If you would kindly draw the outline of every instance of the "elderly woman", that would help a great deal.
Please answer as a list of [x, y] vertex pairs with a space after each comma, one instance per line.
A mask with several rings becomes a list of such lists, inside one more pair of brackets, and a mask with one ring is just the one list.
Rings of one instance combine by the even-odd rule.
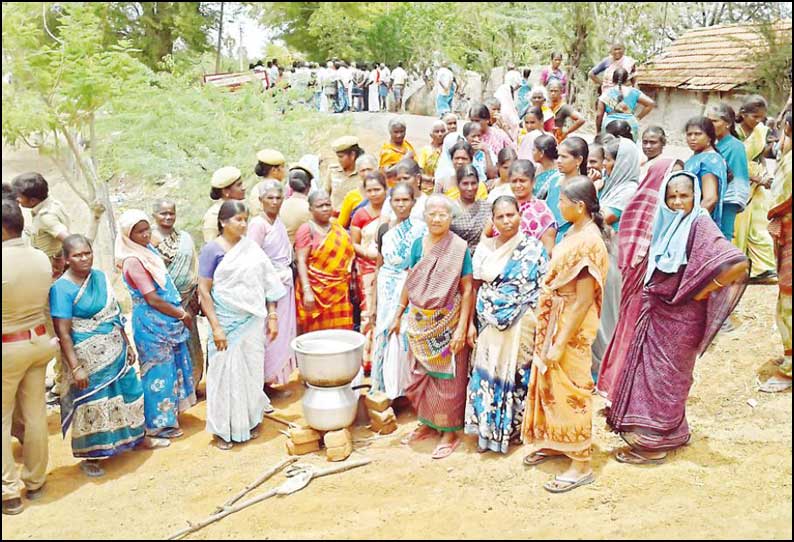
[[371, 370], [374, 325], [375, 285], [375, 275], [377, 263], [377, 252], [376, 238], [379, 227], [383, 221], [382, 212], [387, 192], [387, 186], [385, 178], [378, 170], [369, 174], [364, 179], [364, 189], [367, 195], [368, 204], [356, 212], [351, 222], [350, 234], [356, 255], [356, 271], [357, 287], [359, 294], [361, 315], [360, 330], [367, 338], [363, 354], [363, 364], [366, 372]]
[[141, 368], [141, 377], [144, 393], [144, 407], [147, 434], [167, 438], [176, 438], [184, 434], [179, 427], [178, 414], [194, 405], [196, 400], [188, 343], [193, 319], [191, 314], [182, 308], [180, 295], [158, 252], [151, 244], [151, 228], [148, 215], [142, 211], [131, 210], [123, 213], [119, 219], [119, 234], [116, 238], [115, 255], [133, 303], [132, 327]]
[[63, 239], [63, 250], [68, 267], [64, 274], [52, 285], [49, 296], [50, 309], [65, 368], [65, 390], [61, 397], [61, 429], [64, 437], [71, 426], [73, 456], [84, 459], [79, 466], [88, 477], [104, 476], [99, 460], [118, 455], [139, 445], [150, 448], [168, 445], [169, 441], [145, 436], [144, 398], [141, 383], [134, 369], [135, 352], [123, 326], [120, 308], [109, 279], [102, 271], [93, 268], [93, 251], [90, 241], [82, 235], [76, 234]]
[[[540, 292], [541, 280], [546, 271], [547, 259], [543, 247], [537, 239], [527, 237], [520, 231], [521, 215], [518, 202], [511, 196], [501, 196], [493, 203], [492, 220], [500, 235], [480, 243], [473, 256], [473, 275], [476, 294], [476, 310], [472, 312], [472, 321], [469, 326], [469, 344], [473, 349], [473, 367], [469, 383], [465, 420], [465, 433], [478, 436], [478, 452], [489, 451], [507, 453], [511, 440], [519, 437], [529, 379], [536, 322], [534, 313]], [[478, 337], [474, 320], [474, 313], [478, 320], [480, 332]]]
[[300, 227], [296, 233], [295, 246], [300, 287], [296, 291], [296, 297], [299, 325], [302, 332], [330, 329], [353, 329], [353, 308], [350, 301], [349, 289], [355, 250], [349, 234], [338, 224], [330, 221], [332, 211], [330, 197], [325, 192], [319, 191], [309, 195], [309, 204], [311, 219]]
[[[366, 198], [362, 182], [362, 186], [349, 192], [343, 200], [337, 220], [337, 222], [345, 228], [349, 228], [351, 219], [354, 213], [363, 205]], [[363, 181], [368, 174], [378, 169], [378, 160], [373, 156], [369, 154], [363, 154], [357, 158], [355, 164], [358, 177]]]
[[[263, 359], [267, 340], [272, 343], [279, 334], [277, 301], [286, 295], [286, 290], [269, 259], [255, 242], [245, 237], [249, 215], [243, 202], [227, 201], [221, 207], [218, 218], [219, 236], [202, 249], [199, 259], [199, 290], [202, 309], [212, 329], [212, 337], [208, 349], [207, 400], [207, 429], [215, 438], [215, 446], [222, 450], [229, 450], [234, 445], [257, 437], [264, 412], [273, 410], [268, 397], [264, 391]], [[261, 333], [267, 322], [267, 335]]]
[[417, 411], [420, 426], [401, 442], [407, 444], [428, 438], [438, 431], [443, 434], [431, 457], [441, 459], [451, 455], [461, 442], [457, 432], [463, 428], [468, 372], [467, 332], [472, 306], [472, 261], [465, 242], [449, 230], [457, 206], [445, 196], [435, 194], [430, 196], [424, 213], [429, 233], [412, 244], [409, 261], [410, 269], [389, 332], [400, 334], [403, 313], [409, 308], [406, 333], [416, 363], [406, 395]]
[[430, 134], [431, 140], [430, 144], [421, 149], [417, 158], [417, 162], [422, 169], [424, 174], [432, 178], [434, 176], [437, 163], [441, 154], [444, 140], [447, 133], [447, 126], [443, 120], [435, 120], [432, 125]]
[[427, 227], [424, 221], [415, 219], [412, 215], [415, 199], [414, 186], [408, 183], [401, 182], [392, 189], [390, 199], [394, 224], [382, 223], [378, 230], [378, 243], [380, 248], [376, 275], [377, 287], [377, 316], [375, 320], [374, 339], [374, 351], [372, 371], [372, 391], [383, 391], [392, 399], [404, 395], [410, 373], [410, 357], [407, 337], [404, 331], [389, 337], [389, 331], [408, 273], [411, 248], [416, 240], [427, 234]]
[[244, 201], [245, 197], [245, 189], [243, 186], [242, 175], [239, 169], [235, 167], [228, 166], [218, 169], [212, 175], [210, 197], [215, 203], [208, 209], [203, 218], [203, 224], [202, 231], [204, 242], [208, 243], [216, 238], [218, 234], [217, 225], [217, 217], [221, 206], [225, 201], [234, 200]]
[[532, 107], [536, 107], [540, 109], [542, 114], [543, 131], [547, 133], [554, 133], [555, 125], [555, 116], [549, 105], [549, 96], [545, 87], [534, 87], [530, 94], [530, 102]]
[[700, 184], [693, 173], [682, 171], [671, 174], [661, 187], [644, 281], [642, 309], [634, 326], [625, 364], [614, 388], [606, 423], [629, 444], [630, 449], [617, 452], [617, 461], [634, 464], [661, 463], [669, 452], [685, 444], [691, 439], [685, 412], [696, 360], [707, 348], [743, 293], [748, 267], [747, 258], [726, 240], [701, 204]]
[[[274, 179], [259, 184], [259, 199], [263, 214], [252, 219], [248, 228], [247, 236], [259, 246], [270, 260], [286, 292], [285, 296], [278, 301], [276, 311], [279, 324], [279, 332], [276, 340], [267, 342], [264, 359], [265, 386], [286, 384], [297, 367], [297, 362], [290, 345], [297, 332], [296, 310], [292, 269], [293, 253], [287, 230], [279, 216], [284, 199], [283, 185]], [[275, 390], [265, 390], [272, 395]]]
[[416, 153], [413, 146], [405, 139], [407, 130], [405, 122], [399, 118], [394, 118], [389, 123], [388, 127], [390, 140], [382, 145], [379, 161], [379, 166], [383, 171], [405, 158], [414, 158]]
[[582, 176], [571, 180], [563, 189], [560, 199], [560, 211], [571, 227], [560, 244], [555, 247], [544, 282], [537, 315], [538, 321], [526, 408], [523, 423], [523, 440], [537, 449], [523, 460], [526, 465], [534, 466], [550, 459], [567, 457], [571, 460], [568, 469], [544, 485], [545, 490], [554, 493], [566, 492], [594, 481], [591, 465], [592, 417], [592, 394], [594, 386], [591, 374], [590, 348], [598, 330], [601, 298], [608, 265], [607, 250], [603, 239], [608, 229], [602, 218], [594, 185], [589, 178]]
[[452, 221], [451, 231], [467, 242], [470, 252], [474, 253], [478, 245], [491, 214], [491, 205], [484, 199], [477, 199], [479, 183], [477, 176], [478, 172], [473, 165], [462, 166], [457, 171], [457, 188], [459, 196], [458, 203], [460, 210]]
[[[629, 343], [642, 307], [643, 284], [652, 234], [652, 225], [659, 201], [659, 190], [663, 182], [671, 172], [676, 161], [668, 158], [657, 158], [653, 163], [641, 182], [634, 196], [622, 213], [617, 238], [617, 268], [621, 278], [619, 306], [617, 310], [617, 321], [611, 339], [601, 362], [597, 382], [597, 390], [607, 401], [611, 401], [614, 384], [619, 377], [625, 364]], [[608, 278], [614, 270], [610, 267]]]
[[188, 348], [193, 368], [193, 382], [198, 397], [198, 386], [203, 376], [204, 364], [204, 354], [198, 329], [196, 317], [199, 311], [198, 288], [198, 256], [193, 239], [188, 232], [175, 230], [176, 212], [175, 202], [168, 200], [161, 200], [154, 204], [153, 212], [156, 228], [152, 231], [151, 242], [165, 262], [167, 270], [180, 294], [183, 309], [189, 313], [192, 321]]

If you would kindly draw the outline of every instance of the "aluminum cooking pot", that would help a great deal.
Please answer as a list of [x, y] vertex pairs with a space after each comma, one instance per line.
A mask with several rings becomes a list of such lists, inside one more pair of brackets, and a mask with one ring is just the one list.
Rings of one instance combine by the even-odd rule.
[[[304, 417], [308, 425], [318, 431], [331, 431], [345, 428], [351, 426], [355, 421], [360, 393], [349, 384], [335, 387], [318, 387], [306, 383], [307, 388], [304, 393], [302, 403]], [[369, 386], [356, 386], [356, 388], [367, 387]]]
[[322, 330], [304, 334], [292, 340], [291, 346], [296, 353], [298, 366], [301, 376], [305, 382], [314, 386], [325, 387], [337, 387], [352, 382], [361, 368], [364, 344], [366, 340], [363, 334], [347, 330]]

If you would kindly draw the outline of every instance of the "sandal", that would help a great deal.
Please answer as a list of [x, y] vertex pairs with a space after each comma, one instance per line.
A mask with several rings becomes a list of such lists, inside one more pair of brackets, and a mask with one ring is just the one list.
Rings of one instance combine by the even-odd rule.
[[552, 493], [563, 493], [568, 492], [578, 487], [593, 483], [595, 479], [592, 472], [578, 479], [572, 479], [561, 476], [557, 476], [552, 480], [543, 485], [544, 489]]
[[667, 455], [657, 458], [648, 458], [630, 449], [626, 450], [621, 450], [615, 453], [615, 459], [620, 463], [637, 465], [654, 464], [661, 464], [665, 462]]
[[525, 466], [533, 467], [541, 464], [549, 460], [565, 457], [565, 454], [549, 454], [543, 453], [539, 450], [537, 450], [524, 457], [523, 462]]
[[233, 449], [233, 442], [228, 442], [219, 438], [213, 439], [213, 445], [220, 450], [227, 451]]
[[16, 515], [22, 513], [24, 509], [24, 506], [21, 498], [12, 498], [14, 499], [2, 500], [2, 513], [6, 515]]
[[789, 378], [782, 377], [775, 375], [763, 382], [761, 382], [759, 378], [756, 378], [756, 384], [759, 391], [766, 393], [777, 393], [785, 391], [792, 388], [792, 380]]
[[436, 447], [431, 456], [432, 459], [443, 459], [451, 455], [456, 449], [460, 444], [462, 439], [459, 436], [453, 443], [449, 444], [440, 444]]
[[99, 466], [98, 462], [94, 461], [89, 461], [85, 460], [80, 462], [80, 466], [81, 470], [89, 477], [100, 477], [104, 475], [105, 471]]
[[427, 426], [420, 425], [410, 433], [404, 437], [400, 441], [402, 445], [407, 445], [424, 440], [433, 436], [434, 432], [431, 428], [423, 429]]
[[145, 449], [150, 449], [165, 448], [170, 446], [171, 442], [166, 438], [162, 438], [150, 436], [146, 436], [142, 442], [141, 447]]
[[158, 438], [173, 439], [183, 437], [184, 433], [181, 429], [177, 427], [178, 428], [170, 428], [163, 431], [157, 435]]

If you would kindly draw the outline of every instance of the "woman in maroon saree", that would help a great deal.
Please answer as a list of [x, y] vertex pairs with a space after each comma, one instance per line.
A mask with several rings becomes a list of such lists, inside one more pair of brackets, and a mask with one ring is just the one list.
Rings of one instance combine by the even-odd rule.
[[637, 464], [662, 462], [668, 452], [686, 444], [690, 437], [685, 412], [687, 397], [693, 381], [693, 371], [696, 360], [710, 344], [723, 322], [736, 306], [744, 290], [748, 267], [747, 258], [727, 240], [700, 204], [699, 184], [691, 173], [680, 171], [667, 177], [660, 190], [659, 205], [653, 225], [639, 313], [630, 339], [625, 363], [610, 394], [612, 403], [607, 416], [607, 424], [629, 444], [630, 449], [617, 452], [616, 459], [621, 462]]
[[659, 189], [675, 163], [673, 159], [659, 158], [648, 171], [631, 201], [622, 214], [618, 234], [618, 267], [622, 276], [621, 297], [618, 322], [601, 364], [597, 381], [597, 390], [607, 401], [607, 405], [611, 400], [611, 392], [625, 362], [630, 341], [641, 310], [643, 283], [647, 267], [647, 258], [652, 239], [652, 227], [659, 200]]

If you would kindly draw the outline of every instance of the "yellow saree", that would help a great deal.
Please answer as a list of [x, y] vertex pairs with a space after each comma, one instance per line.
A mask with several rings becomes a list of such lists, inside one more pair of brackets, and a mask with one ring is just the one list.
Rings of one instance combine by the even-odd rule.
[[[568, 234], [555, 248], [544, 283], [537, 311], [538, 320], [528, 394], [522, 431], [524, 442], [538, 449], [547, 448], [561, 452], [573, 459], [581, 461], [589, 459], [591, 451], [592, 421], [592, 394], [594, 387], [591, 371], [591, 347], [598, 330], [604, 282], [607, 274], [609, 260], [606, 246], [597, 225], [591, 224], [581, 232]], [[595, 299], [577, 333], [569, 342], [559, 363], [547, 368], [543, 362], [557, 334], [573, 316], [572, 309], [576, 294], [558, 291], [573, 281], [586, 269], [597, 283]]]

